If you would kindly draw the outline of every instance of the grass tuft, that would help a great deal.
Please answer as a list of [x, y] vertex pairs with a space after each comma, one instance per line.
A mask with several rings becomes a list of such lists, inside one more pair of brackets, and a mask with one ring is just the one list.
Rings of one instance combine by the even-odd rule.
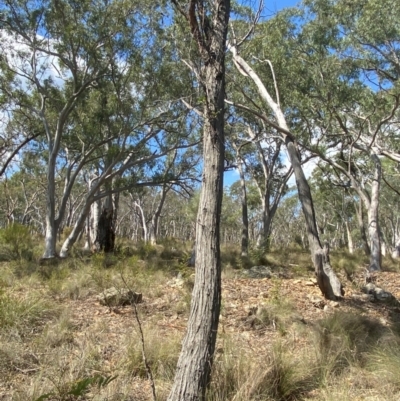
[[[181, 340], [180, 336], [175, 335], [167, 335], [163, 334], [155, 327], [146, 327], [144, 331], [145, 347], [146, 357], [155, 379], [172, 380], [174, 376], [181, 345]], [[125, 353], [122, 363], [125, 371], [134, 376], [147, 377], [147, 372], [143, 361], [141, 343], [139, 339], [138, 333], [135, 332], [127, 338]]]

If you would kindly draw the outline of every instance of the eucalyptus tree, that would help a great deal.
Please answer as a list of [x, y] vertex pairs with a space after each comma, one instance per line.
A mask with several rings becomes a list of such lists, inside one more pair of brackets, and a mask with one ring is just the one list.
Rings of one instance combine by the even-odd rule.
[[[297, 108], [297, 129], [306, 131], [315, 140], [305, 145], [326, 162], [331, 164], [339, 173], [344, 176], [363, 202], [368, 213], [368, 228], [370, 244], [370, 270], [381, 270], [381, 244], [378, 207], [381, 178], [381, 164], [382, 144], [386, 142], [396, 123], [395, 116], [399, 107], [400, 94], [392, 80], [385, 78], [384, 69], [391, 69], [387, 61], [378, 67], [376, 57], [381, 50], [385, 54], [385, 44], [381, 43], [382, 38], [374, 34], [368, 35], [370, 42], [365, 46], [352, 34], [360, 29], [360, 20], [372, 18], [369, 12], [377, 7], [381, 11], [387, 7], [380, 8], [375, 1], [357, 2], [352, 13], [344, 1], [329, 2], [317, 1], [305, 1], [304, 20], [296, 42], [292, 47], [293, 55], [299, 59], [298, 68], [300, 79], [294, 86], [294, 98], [298, 100], [304, 90], [308, 91], [308, 100], [299, 104]], [[365, 176], [358, 175], [355, 160], [360, 160], [359, 154], [363, 154], [369, 159], [373, 174]], [[346, 159], [339, 163], [336, 154], [345, 155]], [[348, 11], [353, 17], [349, 19], [344, 10]], [[364, 185], [363, 179], [368, 179], [368, 186]], [[393, 32], [388, 37], [388, 44], [391, 40]], [[378, 59], [383, 60], [381, 54]]]
[[308, 244], [307, 241], [307, 231], [303, 216], [301, 212], [301, 205], [297, 194], [290, 190], [290, 193], [283, 199], [278, 208], [276, 214], [272, 227], [271, 236], [271, 245], [280, 249], [294, 247], [299, 247], [306, 249]]
[[245, 257], [248, 255], [249, 245], [249, 223], [248, 214], [247, 191], [244, 168], [244, 160], [240, 152], [241, 147], [233, 143], [233, 146], [236, 152], [236, 161], [240, 179], [239, 183], [240, 183], [240, 200], [241, 206], [242, 224], [241, 247], [241, 256]]
[[[243, 176], [229, 187], [228, 195], [238, 204], [242, 204], [243, 190], [243, 185], [242, 178], [245, 182], [246, 193], [246, 201], [245, 203], [247, 211], [248, 227], [247, 237], [248, 245], [247, 250], [251, 245], [256, 244], [262, 233], [263, 228], [261, 223], [262, 221], [262, 207], [258, 189], [247, 173], [243, 170]], [[244, 227], [243, 222], [243, 216], [242, 219], [242, 231]], [[242, 239], [243, 237], [243, 231], [242, 233]]]
[[390, 247], [392, 257], [398, 259], [400, 256], [400, 189], [397, 184], [399, 175], [398, 164], [393, 162], [390, 160], [383, 160], [382, 165], [383, 174], [382, 175], [383, 182], [381, 188], [381, 194], [380, 215], [383, 222], [382, 229], [385, 233], [385, 237], [387, 240]]
[[[234, 37], [228, 47], [232, 56], [234, 64], [238, 72], [254, 83], [261, 101], [266, 103], [253, 107], [254, 99], [251, 106], [234, 103], [237, 108], [254, 114], [279, 134], [286, 147], [293, 170], [307, 227], [309, 245], [319, 287], [324, 296], [331, 299], [336, 299], [342, 296], [342, 287], [339, 280], [330, 265], [327, 249], [322, 247], [318, 233], [313, 202], [311, 192], [301, 164], [301, 159], [296, 138], [290, 130], [284, 111], [284, 104], [280, 97], [279, 86], [271, 60], [266, 60], [270, 73], [263, 74], [264, 70], [247, 62], [239, 51], [239, 47], [243, 42]], [[269, 24], [263, 24], [262, 28], [266, 31], [259, 38], [258, 43], [268, 43], [268, 49], [263, 48], [262, 52], [269, 51], [269, 56], [274, 56], [272, 42], [276, 41], [276, 36], [269, 39], [269, 35], [277, 35], [274, 24], [268, 32]], [[284, 49], [277, 48], [278, 53], [277, 62], [282, 62], [285, 58]], [[246, 49], [249, 57], [254, 56], [251, 49]], [[271, 93], [271, 89], [274, 93], [274, 99]], [[285, 89], [290, 90], [285, 84]], [[285, 29], [290, 30], [290, 26]], [[268, 37], [267, 42], [264, 37]], [[288, 98], [289, 94], [284, 98]]]
[[[156, 168], [157, 160], [163, 160], [170, 154], [179, 153], [195, 145], [198, 141], [195, 134], [187, 133], [183, 126], [187, 121], [183, 118], [170, 115], [172, 107], [166, 106], [157, 111], [153, 118], [149, 117], [146, 123], [141, 118], [139, 124], [131, 125], [131, 119], [134, 115], [132, 111], [123, 117], [121, 115], [109, 124], [109, 128], [117, 122], [118, 130], [122, 129], [117, 120], [121, 117], [123, 130], [128, 130], [122, 140], [118, 141], [110, 148], [106, 158], [98, 166], [99, 173], [91, 185], [78, 218], [70, 234], [62, 246], [59, 256], [66, 257], [70, 248], [75, 242], [84, 226], [92, 204], [104, 198], [109, 198], [114, 194], [137, 187], [162, 185], [177, 182], [182, 178], [176, 175], [172, 177], [161, 177]], [[113, 210], [110, 201], [102, 210], [100, 215], [101, 223], [97, 225], [97, 239], [103, 246], [107, 245], [107, 251], [111, 250], [114, 235], [113, 220]], [[147, 112], [154, 115], [154, 110], [149, 108]], [[184, 173], [189, 175], [190, 170], [184, 169]], [[152, 146], [157, 146], [153, 152]]]
[[[100, 80], [112, 76], [114, 71], [120, 67], [121, 63], [139, 64], [144, 48], [150, 49], [149, 30], [143, 28], [152, 26], [157, 14], [154, 9], [139, 1], [130, 3], [120, 0], [106, 1], [100, 0], [95, 2], [85, 1], [75, 2], [66, 0], [58, 1], [49, 0], [37, 1], [24, 0], [2, 2], [0, 20], [3, 54], [6, 61], [2, 67], [15, 75], [11, 85], [2, 88], [16, 111], [22, 110], [40, 121], [48, 154], [47, 167], [46, 233], [44, 258], [53, 258], [56, 253], [56, 234], [62, 220], [64, 199], [56, 217], [55, 195], [56, 173], [60, 151], [64, 146], [65, 136], [70, 127], [72, 112], [80, 105], [82, 98], [86, 93], [96, 91]], [[80, 155], [75, 157], [69, 166], [70, 180], [65, 188], [66, 194], [72, 188], [73, 182], [82, 167], [98, 145], [93, 147], [89, 141], [82, 144]]]
[[278, 206], [281, 199], [287, 190], [287, 183], [292, 173], [292, 168], [284, 165], [283, 160], [282, 143], [280, 139], [265, 133], [265, 127], [256, 123], [247, 126], [248, 135], [247, 140], [250, 146], [242, 147], [244, 159], [244, 164], [249, 175], [253, 181], [257, 189], [259, 195], [262, 213], [262, 228], [261, 235], [258, 241], [259, 245], [268, 249], [268, 245], [272, 222]]
[[45, 232], [44, 218], [45, 216], [45, 210], [44, 206], [46, 197], [46, 169], [42, 152], [42, 148], [35, 142], [25, 145], [24, 151], [18, 155], [16, 160], [17, 164], [8, 170], [6, 174], [1, 178], [0, 182], [3, 188], [3, 197], [4, 201], [8, 196], [8, 202], [15, 205], [14, 221], [23, 224], [29, 224], [33, 230], [43, 236]]
[[313, 191], [317, 214], [318, 228], [321, 236], [328, 239], [333, 248], [347, 244], [349, 253], [353, 253], [356, 245], [353, 233], [357, 227], [357, 219], [354, 206], [357, 202], [355, 195], [346, 185], [341, 185], [344, 183], [338, 181], [337, 175], [333, 174], [332, 169], [321, 161], [311, 176], [310, 183]]
[[159, 227], [159, 224], [163, 209], [168, 194], [170, 191], [179, 193], [183, 192], [184, 195], [189, 196], [193, 193], [195, 184], [198, 180], [198, 172], [196, 168], [200, 161], [200, 157], [195, 147], [179, 154], [177, 150], [167, 157], [156, 176], [155, 184], [157, 181], [161, 183], [159, 192], [154, 200], [154, 206], [151, 219], [149, 238], [151, 244], [156, 245]]
[[224, 130], [225, 58], [225, 47], [230, 9], [230, 0], [210, 0], [205, 2], [196, 0], [184, 1], [173, 0], [174, 7], [189, 29], [198, 52], [194, 61], [199, 68], [193, 67], [204, 97], [203, 114], [203, 169], [202, 186], [196, 226], [196, 273], [187, 331], [183, 342], [173, 385], [168, 400], [197, 400], [204, 399], [210, 377], [217, 334], [221, 301], [220, 221], [221, 204], [222, 200], [225, 144]]

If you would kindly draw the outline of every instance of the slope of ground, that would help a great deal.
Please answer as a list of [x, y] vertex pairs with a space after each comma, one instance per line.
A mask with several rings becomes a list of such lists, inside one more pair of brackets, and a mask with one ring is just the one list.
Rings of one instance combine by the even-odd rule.
[[[99, 266], [95, 259], [77, 269], [65, 266], [44, 279], [36, 274], [19, 280], [11, 274], [9, 266], [5, 264], [0, 299], [0, 320], [2, 324], [0, 339], [0, 400], [35, 400], [45, 393], [48, 400], [152, 400], [151, 387], [143, 361], [139, 326], [132, 306], [109, 307], [99, 304], [98, 295], [110, 286], [129, 287], [143, 294], [143, 302], [136, 306], [144, 336], [146, 357], [155, 379], [158, 400], [165, 399], [172, 381], [181, 340], [186, 328], [194, 272], [182, 268], [180, 273], [168, 273], [153, 268], [148, 271], [145, 264], [136, 258], [121, 258], [110, 269]], [[333, 302], [323, 300], [310, 272], [306, 270], [300, 272], [290, 265], [270, 268], [270, 278], [250, 278], [240, 270], [226, 269], [223, 276], [223, 299], [215, 367], [209, 400], [400, 400], [400, 369], [399, 346], [400, 308], [396, 299], [400, 299], [400, 273], [383, 271], [373, 276], [374, 283], [396, 297], [387, 302], [381, 302], [364, 293], [365, 277], [361, 267], [350, 276], [352, 282], [341, 276], [347, 287], [343, 301]], [[78, 397], [71, 393], [84, 378], [93, 380]], [[95, 377], [104, 379], [101, 385]]]

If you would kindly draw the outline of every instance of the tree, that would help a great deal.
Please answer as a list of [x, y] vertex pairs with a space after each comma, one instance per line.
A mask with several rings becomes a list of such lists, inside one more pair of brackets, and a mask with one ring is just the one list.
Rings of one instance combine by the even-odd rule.
[[302, 168], [300, 154], [298, 150], [296, 139], [290, 131], [284, 114], [281, 107], [276, 81], [274, 81], [276, 100], [272, 98], [268, 90], [254, 69], [239, 55], [236, 41], [228, 46], [231, 53], [236, 67], [239, 73], [251, 79], [255, 84], [260, 96], [268, 106], [277, 122], [273, 121], [261, 112], [253, 110], [246, 106], [236, 104], [237, 107], [248, 112], [252, 112], [264, 121], [268, 125], [277, 130], [286, 146], [296, 181], [298, 192], [308, 231], [308, 240], [319, 288], [326, 298], [331, 299], [337, 299], [343, 295], [342, 288], [339, 280], [330, 265], [328, 253], [328, 249], [322, 247], [318, 233], [313, 202], [310, 189]]
[[[387, 15], [390, 28], [385, 41], [382, 35], [386, 28], [376, 19], [376, 15], [383, 16], [388, 10], [389, 1], [384, 5], [373, 0], [353, 3], [350, 8], [346, 1], [305, 1], [304, 20], [296, 40], [291, 41], [293, 56], [302, 60], [296, 65], [300, 80], [295, 83], [294, 97], [296, 104], [298, 130], [306, 131], [313, 140], [303, 144], [327, 163], [331, 164], [348, 183], [357, 193], [367, 210], [370, 257], [370, 270], [381, 270], [381, 233], [378, 210], [381, 175], [381, 154], [389, 154], [382, 145], [389, 142], [395, 121], [394, 117], [399, 107], [399, 94], [393, 82], [392, 72], [396, 71], [395, 50], [398, 40], [398, 28], [391, 17]], [[361, 159], [361, 153], [370, 160], [369, 166], [372, 173], [360, 174], [356, 161]], [[366, 20], [377, 22], [373, 29], [367, 29]], [[308, 94], [307, 101], [298, 101], [305, 90]], [[346, 155], [341, 162], [334, 158], [336, 154]]]
[[47, 149], [47, 181], [46, 226], [44, 259], [56, 256], [56, 234], [60, 226], [68, 196], [74, 180], [88, 157], [95, 147], [89, 147], [70, 163], [70, 180], [65, 187], [64, 198], [56, 216], [56, 170], [59, 158], [74, 110], [78, 107], [85, 94], [96, 90], [99, 81], [113, 74], [121, 60], [132, 62], [137, 54], [131, 43], [139, 43], [140, 31], [145, 19], [139, 4], [129, 5], [123, 1], [99, 1], [94, 4], [89, 1], [78, 2], [45, 0], [37, 2], [23, 0], [4, 2], [1, 7], [0, 24], [7, 36], [3, 42], [3, 49], [7, 61], [2, 67], [14, 73], [21, 81], [15, 81], [11, 87], [3, 87], [9, 99], [13, 101], [17, 110], [24, 110], [41, 123], [43, 134]]
[[187, 331], [183, 342], [173, 386], [167, 400], [174, 401], [179, 400], [192, 401], [203, 399], [209, 382], [217, 334], [221, 302], [220, 222], [220, 217], [223, 187], [224, 157], [225, 140], [224, 135], [225, 57], [225, 46], [230, 9], [230, 0], [211, 0], [206, 2], [194, 0], [185, 3], [173, 0], [173, 4], [187, 22], [192, 36], [198, 47], [201, 69], [197, 73], [205, 98], [203, 113], [204, 122], [203, 137], [203, 154], [204, 162], [201, 194], [196, 225], [196, 273]]

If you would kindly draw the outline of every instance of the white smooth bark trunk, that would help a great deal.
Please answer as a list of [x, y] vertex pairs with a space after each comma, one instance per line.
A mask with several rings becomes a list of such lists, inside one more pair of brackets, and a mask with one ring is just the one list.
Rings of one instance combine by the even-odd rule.
[[378, 156], [373, 153], [372, 158], [375, 165], [375, 168], [373, 180], [371, 187], [371, 198], [368, 213], [368, 230], [370, 241], [370, 248], [371, 252], [370, 257], [370, 262], [369, 271], [377, 271], [381, 270], [381, 246], [379, 222], [379, 193], [381, 177], [381, 164]]
[[60, 253], [60, 258], [67, 258], [69, 251], [73, 245], [76, 241], [79, 235], [83, 228], [88, 216], [90, 210], [91, 204], [90, 198], [88, 199], [80, 213], [80, 214], [71, 232], [64, 242], [61, 248]]
[[[98, 226], [101, 213], [101, 208], [102, 202], [99, 198], [99, 200], [94, 201], [90, 209], [90, 233], [91, 249], [95, 251], [99, 251], [98, 236]], [[98, 191], [95, 193], [98, 194]]]
[[330, 265], [329, 256], [329, 250], [326, 245], [323, 249], [319, 239], [313, 203], [310, 189], [302, 168], [299, 154], [295, 144], [293, 136], [291, 136], [285, 117], [278, 102], [274, 101], [261, 80], [256, 73], [251, 67], [242, 57], [238, 55], [237, 50], [234, 46], [230, 46], [229, 49], [233, 56], [236, 67], [242, 74], [251, 78], [257, 87], [259, 94], [265, 100], [272, 111], [277, 121], [279, 128], [286, 133], [281, 133], [283, 139], [284, 139], [294, 173], [298, 190], [299, 200], [300, 200], [307, 227], [309, 244], [312, 258], [319, 287], [324, 296], [329, 299], [333, 299], [340, 298], [343, 294], [342, 286], [339, 280]]
[[241, 256], [245, 258], [248, 254], [249, 240], [249, 226], [248, 217], [247, 194], [246, 185], [243, 168], [243, 163], [242, 159], [238, 156], [237, 158], [238, 162], [238, 167], [240, 178], [241, 194], [242, 216], [242, 225], [241, 248]]
[[348, 223], [346, 220], [345, 224], [347, 237], [348, 243], [348, 250], [350, 254], [353, 254], [354, 252], [354, 248], [353, 241], [350, 228]]
[[151, 245], [156, 245], [157, 241], [157, 237], [161, 213], [165, 202], [166, 196], [169, 190], [169, 189], [165, 184], [162, 189], [161, 198], [159, 203], [152, 217], [152, 219], [150, 229], [150, 235], [149, 237]]
[[395, 247], [392, 253], [392, 257], [396, 259], [400, 258], [400, 238], [399, 238], [395, 245]]
[[48, 259], [56, 257], [56, 242], [58, 227], [55, 218], [55, 156], [52, 152], [49, 157], [48, 165], [47, 178], [46, 210], [46, 216], [45, 223], [46, 221], [45, 240], [45, 248], [43, 256], [44, 259]]
[[137, 202], [135, 202], [134, 205], [138, 208], [139, 212], [140, 219], [142, 228], [143, 238], [142, 238], [145, 243], [148, 242], [148, 229], [145, 217], [144, 211], [140, 204]]

